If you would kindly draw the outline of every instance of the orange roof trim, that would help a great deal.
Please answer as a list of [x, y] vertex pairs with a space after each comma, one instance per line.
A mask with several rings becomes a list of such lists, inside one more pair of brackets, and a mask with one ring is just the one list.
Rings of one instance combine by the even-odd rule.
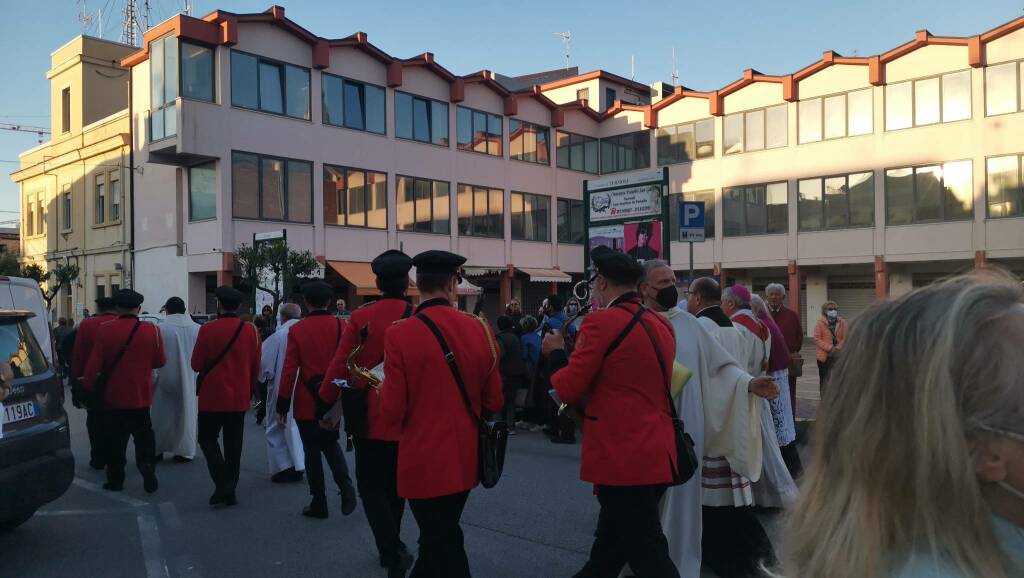
[[596, 79], [602, 79], [617, 83], [641, 92], [645, 94], [650, 94], [650, 87], [611, 73], [601, 70], [591, 72], [539, 85], [542, 91], [546, 91]]

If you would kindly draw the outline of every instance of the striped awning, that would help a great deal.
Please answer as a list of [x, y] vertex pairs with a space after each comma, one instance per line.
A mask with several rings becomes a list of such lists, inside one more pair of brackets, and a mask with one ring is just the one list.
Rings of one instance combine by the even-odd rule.
[[572, 277], [568, 274], [558, 269], [536, 268], [517, 268], [518, 271], [529, 276], [531, 282], [568, 283], [572, 281]]
[[481, 276], [500, 275], [507, 269], [503, 267], [463, 267], [463, 275], [473, 277]]
[[[356, 288], [356, 295], [363, 296], [377, 296], [381, 294], [376, 285], [376, 276], [373, 272], [370, 263], [360, 262], [336, 261], [328, 261], [328, 265], [342, 277]], [[407, 295], [412, 296], [418, 296], [419, 293], [415, 286], [414, 281], [410, 278], [410, 285]]]

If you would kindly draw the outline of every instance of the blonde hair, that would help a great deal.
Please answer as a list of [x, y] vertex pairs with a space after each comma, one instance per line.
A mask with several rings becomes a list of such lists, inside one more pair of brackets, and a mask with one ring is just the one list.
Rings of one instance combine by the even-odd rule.
[[827, 308], [830, 306], [835, 306], [838, 310], [838, 304], [834, 301], [829, 300], [822, 304], [821, 309], [821, 315], [826, 318], [827, 314]]
[[1007, 338], [1013, 309], [1024, 301], [1022, 287], [1005, 273], [991, 272], [954, 278], [885, 303], [859, 316], [831, 374], [831, 382], [820, 408], [813, 443], [813, 459], [802, 488], [802, 495], [789, 520], [786, 544], [787, 575], [796, 578], [858, 578], [884, 576], [900, 569], [895, 565], [916, 550], [945, 561], [970, 578], [1008, 578], [1006, 563], [991, 529], [990, 512], [975, 472], [974, 444], [981, 438], [980, 427], [1018, 429], [1024, 418], [1024, 366], [1015, 341]]

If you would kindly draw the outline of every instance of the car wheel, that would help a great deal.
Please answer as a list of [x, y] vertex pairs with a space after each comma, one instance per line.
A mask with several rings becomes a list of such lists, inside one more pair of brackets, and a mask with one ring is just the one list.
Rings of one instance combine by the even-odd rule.
[[0, 520], [0, 533], [7, 532], [13, 530], [27, 521], [34, 515], [35, 509], [16, 515], [12, 517]]

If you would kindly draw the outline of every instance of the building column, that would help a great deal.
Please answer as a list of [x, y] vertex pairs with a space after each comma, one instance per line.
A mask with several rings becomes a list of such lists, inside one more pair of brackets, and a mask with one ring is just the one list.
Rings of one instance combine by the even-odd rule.
[[500, 295], [501, 311], [503, 311], [504, 305], [510, 302], [512, 298], [513, 267], [509, 266], [500, 276]]
[[788, 289], [787, 293], [789, 298], [789, 305], [790, 309], [796, 312], [803, 318], [804, 314], [801, 310], [800, 304], [801, 284], [800, 268], [795, 260], [788, 263]]
[[887, 266], [883, 256], [875, 256], [874, 266], [875, 284], [875, 291], [876, 301], [883, 301], [889, 297], [889, 280]]
[[726, 286], [726, 280], [727, 278], [726, 271], [721, 265], [716, 263], [713, 268], [713, 276], [718, 278], [719, 285], [723, 290]]
[[821, 267], [816, 267], [807, 273], [806, 292], [807, 290], [806, 305], [807, 309], [802, 318], [805, 324], [805, 335], [812, 338], [814, 328], [821, 315], [820, 311], [825, 302], [829, 300], [828, 291], [828, 283], [827, 276]]
[[975, 252], [974, 266], [975, 270], [981, 270], [987, 268], [987, 256], [985, 250], [980, 250]]
[[550, 282], [549, 285], [549, 295], [559, 294], [558, 293], [558, 284], [554, 282]]

